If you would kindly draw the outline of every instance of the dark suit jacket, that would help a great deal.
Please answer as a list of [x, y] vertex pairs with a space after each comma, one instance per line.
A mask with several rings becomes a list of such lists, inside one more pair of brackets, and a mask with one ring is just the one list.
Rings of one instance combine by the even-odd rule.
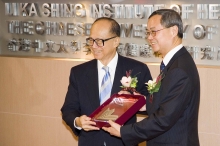
[[[94, 110], [100, 106], [99, 95], [98, 79], [97, 60], [95, 59], [90, 61], [74, 67], [71, 70], [69, 81], [69, 85], [64, 104], [61, 110], [63, 119], [70, 128], [71, 128], [75, 135], [79, 136], [79, 140], [78, 144], [81, 146], [102, 146], [105, 140], [106, 146], [124, 146], [121, 139], [110, 135], [102, 130], [98, 131], [93, 131], [87, 132], [83, 130], [79, 130], [74, 127], [73, 122], [75, 118], [80, 116], [85, 115], [89, 116]], [[120, 88], [121, 84], [120, 81], [123, 76], [126, 76], [126, 71], [132, 70], [132, 75], [139, 73], [137, 76], [138, 80], [137, 90], [143, 94], [148, 94], [148, 92], [145, 84], [151, 77], [149, 70], [146, 64], [137, 61], [132, 59], [123, 57], [119, 55], [112, 89], [111, 94], [117, 93], [122, 89]], [[136, 122], [136, 116], [133, 116], [126, 124], [132, 123]]]
[[149, 117], [138, 123], [131, 125], [126, 125], [121, 128], [121, 132], [122, 138], [126, 146], [132, 146], [143, 141], [147, 141], [147, 146], [199, 146], [198, 131], [198, 113], [200, 97], [200, 82], [198, 72], [194, 61], [184, 46], [174, 55], [168, 64], [163, 71], [164, 77], [161, 83], [161, 88], [160, 86], [159, 92], [153, 94], [153, 102], [150, 104], [148, 95], [147, 102], [147, 110]]

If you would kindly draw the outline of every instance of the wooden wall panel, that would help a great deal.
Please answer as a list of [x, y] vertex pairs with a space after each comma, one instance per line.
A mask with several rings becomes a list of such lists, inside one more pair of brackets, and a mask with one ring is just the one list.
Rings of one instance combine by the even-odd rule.
[[[60, 109], [63, 103], [67, 89], [69, 75], [71, 67], [86, 61], [41, 59], [5, 57], [0, 57], [0, 132], [0, 146], [22, 146], [26, 145], [39, 146], [39, 145], [46, 146], [58, 146], [62, 145], [69, 146], [77, 145], [77, 138], [72, 133], [62, 120]], [[199, 133], [201, 146], [214, 145], [220, 145], [220, 115], [219, 117], [220, 109], [220, 97], [219, 93], [220, 89], [219, 82], [220, 84], [220, 68], [214, 68], [199, 66], [198, 67], [201, 83], [201, 98], [199, 114]], [[156, 77], [159, 72], [159, 64], [148, 64], [153, 78]], [[143, 142], [140, 146], [144, 146]]]

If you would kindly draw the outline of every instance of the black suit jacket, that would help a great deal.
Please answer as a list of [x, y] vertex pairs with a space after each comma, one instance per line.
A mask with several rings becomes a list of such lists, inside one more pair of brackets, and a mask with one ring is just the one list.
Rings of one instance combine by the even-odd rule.
[[143, 141], [147, 140], [147, 146], [199, 146], [198, 131], [198, 113], [200, 97], [200, 82], [198, 72], [194, 61], [186, 49], [183, 47], [174, 55], [168, 64], [163, 71], [164, 77], [161, 83], [161, 88], [160, 86], [159, 92], [153, 94], [153, 102], [150, 104], [148, 95], [147, 102], [147, 110], [149, 117], [138, 123], [131, 125], [121, 127], [121, 132], [122, 138], [126, 146], [132, 146]]
[[[75, 135], [79, 136], [79, 143], [78, 141], [79, 146], [99, 146], [103, 145], [105, 140], [106, 146], [124, 146], [124, 145], [121, 139], [110, 135], [102, 130], [98, 131], [93, 131], [87, 132], [83, 130], [79, 130], [74, 127], [73, 122], [75, 118], [80, 116], [85, 115], [89, 116], [94, 110], [100, 106], [99, 95], [98, 79], [97, 60], [95, 59], [90, 61], [74, 67], [71, 70], [69, 81], [69, 85], [64, 104], [61, 110], [63, 119], [70, 128], [71, 128]], [[123, 57], [119, 55], [112, 89], [111, 94], [117, 93], [122, 89], [120, 88], [121, 84], [120, 81], [123, 76], [126, 76], [126, 71], [132, 70], [132, 74], [133, 76], [138, 73], [137, 78], [138, 78], [137, 91], [143, 94], [148, 94], [148, 92], [145, 84], [151, 77], [149, 70], [146, 64], [140, 62], [132, 59]], [[136, 122], [136, 116], [134, 116], [129, 120], [128, 120], [126, 124], [132, 123]]]

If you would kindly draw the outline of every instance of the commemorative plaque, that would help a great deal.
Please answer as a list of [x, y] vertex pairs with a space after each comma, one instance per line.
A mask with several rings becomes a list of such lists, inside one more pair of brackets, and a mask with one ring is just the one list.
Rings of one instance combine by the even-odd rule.
[[121, 125], [122, 125], [130, 118], [145, 104], [146, 104], [146, 100], [145, 100], [144, 96], [140, 95], [119, 94], [114, 94], [91, 114], [90, 117], [93, 119], [91, 120], [96, 122], [96, 126], [100, 128], [103, 127], [109, 127], [108, 120], [111, 120]]

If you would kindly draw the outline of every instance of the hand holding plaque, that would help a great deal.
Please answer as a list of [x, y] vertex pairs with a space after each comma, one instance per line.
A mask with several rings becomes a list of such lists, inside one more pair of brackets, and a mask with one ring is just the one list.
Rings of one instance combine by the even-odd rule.
[[106, 101], [89, 116], [93, 119], [91, 120], [96, 122], [96, 126], [100, 128], [104, 126], [105, 127], [109, 127], [108, 120], [110, 120], [114, 121], [119, 124], [122, 125], [131, 117], [144, 105], [145, 105], [146, 100], [145, 100], [144, 96], [140, 95], [118, 94], [115, 94], [112, 96]]
[[[140, 109], [146, 104], [146, 100], [145, 100], [144, 96], [140, 95], [126, 94], [114, 94], [90, 115], [91, 119], [91, 120], [96, 122], [96, 126], [100, 128], [103, 127], [108, 127], [110, 126], [108, 122], [108, 120], [112, 120], [120, 125], [122, 125], [130, 118]], [[132, 92], [138, 93], [135, 88], [136, 88], [137, 84], [138, 81], [136, 76], [131, 77], [131, 75], [132, 71], [130, 71], [132, 70], [126, 71], [126, 76], [123, 76], [121, 80], [122, 86], [121, 85], [122, 91], [127, 91], [123, 93], [128, 93]]]

